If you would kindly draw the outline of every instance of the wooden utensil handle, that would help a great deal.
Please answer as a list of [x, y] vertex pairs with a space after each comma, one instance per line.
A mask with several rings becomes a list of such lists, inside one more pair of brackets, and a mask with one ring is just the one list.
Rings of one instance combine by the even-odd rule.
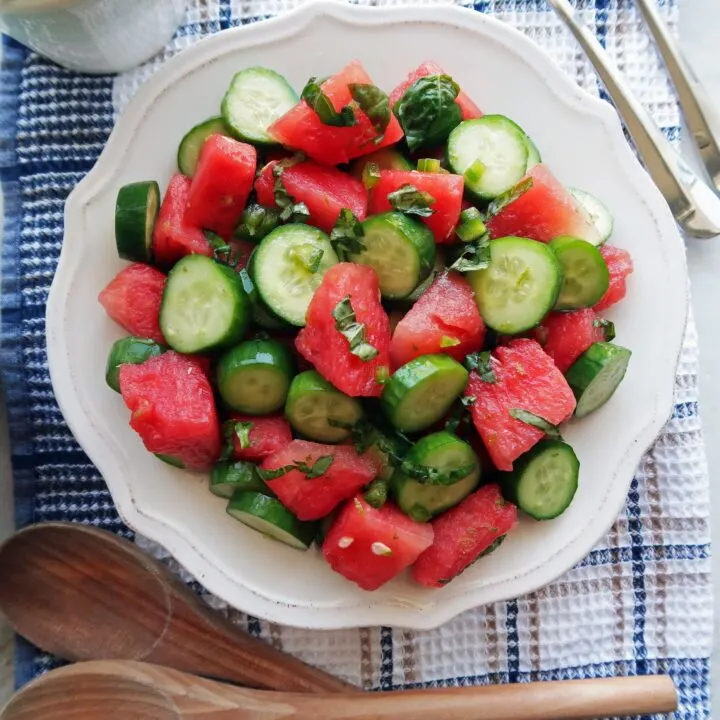
[[124, 720], [128, 717], [162, 720], [251, 720], [334, 720], [439, 720], [563, 720], [644, 714], [673, 711], [677, 703], [674, 685], [669, 677], [655, 676], [547, 682], [467, 688], [455, 688], [383, 693], [320, 695], [259, 691], [234, 687], [154, 665], [116, 661], [95, 661], [62, 668], [41, 677], [18, 694], [5, 709], [0, 720], [75, 720]]

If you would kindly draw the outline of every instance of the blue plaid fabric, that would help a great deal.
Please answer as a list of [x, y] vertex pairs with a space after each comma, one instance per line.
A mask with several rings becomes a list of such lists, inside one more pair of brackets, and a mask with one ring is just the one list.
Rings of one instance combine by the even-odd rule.
[[[321, 634], [281, 627], [229, 611], [213, 597], [207, 601], [230, 613], [252, 633], [369, 688], [387, 690], [403, 687], [477, 684], [670, 672], [681, 692], [679, 719], [709, 718], [709, 656], [712, 627], [712, 598], [709, 571], [708, 488], [697, 405], [696, 344], [691, 324], [676, 382], [677, 405], [672, 419], [639, 468], [628, 497], [627, 507], [605, 540], [568, 575], [530, 596], [468, 612], [436, 631], [416, 633], [382, 627]], [[61, 519], [91, 524], [132, 538], [119, 518], [103, 480], [72, 437], [57, 406], [48, 374], [45, 344], [45, 305], [62, 243], [64, 202], [69, 192], [97, 160], [123, 104], [159, 62], [206, 34], [280, 12], [298, 1], [191, 0], [186, 19], [164, 56], [121, 76], [90, 77], [63, 70], [6, 38], [0, 80], [0, 167], [5, 203], [2, 261], [2, 375], [11, 431], [17, 525]], [[646, 45], [636, 11], [625, 1], [598, 0], [583, 4], [583, 12], [669, 137], [678, 138], [677, 108], [656, 59]], [[593, 71], [540, 0], [479, 0], [474, 7], [514, 24], [546, 47], [563, 69], [588, 90], [599, 91]], [[54, 665], [56, 661], [21, 641], [17, 659], [17, 686]], [[663, 0], [662, 11], [673, 26], [677, 19], [675, 0]], [[363, 1], [359, 4], [398, 4], [391, 0]]]

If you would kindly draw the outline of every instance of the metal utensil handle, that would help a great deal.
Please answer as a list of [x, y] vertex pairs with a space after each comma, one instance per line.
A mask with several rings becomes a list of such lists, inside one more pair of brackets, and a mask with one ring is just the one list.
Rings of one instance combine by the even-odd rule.
[[713, 109], [707, 94], [680, 51], [654, 4], [646, 0], [635, 0], [656, 43], [677, 92], [679, 102], [688, 128], [700, 153], [704, 165], [715, 186], [720, 190], [720, 119]]

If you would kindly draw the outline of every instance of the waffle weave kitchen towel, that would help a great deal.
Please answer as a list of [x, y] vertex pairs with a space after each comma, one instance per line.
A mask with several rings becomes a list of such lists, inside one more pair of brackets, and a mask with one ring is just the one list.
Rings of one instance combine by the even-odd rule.
[[[712, 591], [710, 570], [708, 482], [697, 401], [697, 340], [691, 319], [677, 373], [675, 410], [671, 419], [636, 471], [626, 507], [606, 537], [581, 564], [557, 581], [529, 596], [472, 610], [434, 631], [416, 632], [382, 627], [318, 633], [287, 628], [229, 611], [216, 598], [206, 597], [254, 634], [283, 649], [369, 689], [472, 684], [670, 672], [680, 690], [681, 704], [677, 719], [709, 718], [709, 658], [712, 641]], [[2, 370], [11, 430], [18, 525], [59, 519], [87, 523], [132, 536], [120, 521], [102, 478], [76, 444], [57, 407], [49, 379], [45, 347], [45, 305], [62, 243], [64, 198], [96, 161], [118, 114], [142, 82], [168, 58], [207, 34], [281, 13], [300, 3], [290, 0], [190, 0], [186, 21], [163, 55], [122, 76], [89, 77], [62, 70], [6, 39], [0, 83], [0, 161], [5, 199], [2, 294]], [[621, 0], [585, 0], [581, 13], [612, 54], [634, 90], [672, 140], [679, 136], [677, 105], [635, 7]], [[499, 17], [529, 35], [546, 49], [563, 70], [590, 92], [598, 93], [597, 79], [585, 58], [546, 4], [535, 0], [480, 0], [461, 4]], [[19, 649], [17, 680], [21, 685], [56, 662], [22, 642]], [[661, 14], [675, 29], [678, 9], [676, 0], [661, 1]], [[137, 541], [160, 556], [163, 550], [140, 537]], [[403, 3], [361, 0], [359, 4], [382, 5]]]

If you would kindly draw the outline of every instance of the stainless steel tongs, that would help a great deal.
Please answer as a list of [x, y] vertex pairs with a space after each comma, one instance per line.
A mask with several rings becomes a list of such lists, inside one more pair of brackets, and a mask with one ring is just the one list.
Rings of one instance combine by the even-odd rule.
[[694, 173], [672, 146], [624, 81], [619, 71], [593, 33], [576, 14], [568, 0], [548, 0], [567, 25], [589, 58], [622, 117], [648, 172], [666, 200], [680, 228], [691, 237], [708, 238], [720, 235], [720, 197], [715, 193], [720, 191], [720, 124], [698, 82], [681, 56], [655, 8], [651, 5], [652, 0], [636, 0], [663, 57], [678, 94], [678, 98], [689, 129], [714, 186], [714, 191]]

